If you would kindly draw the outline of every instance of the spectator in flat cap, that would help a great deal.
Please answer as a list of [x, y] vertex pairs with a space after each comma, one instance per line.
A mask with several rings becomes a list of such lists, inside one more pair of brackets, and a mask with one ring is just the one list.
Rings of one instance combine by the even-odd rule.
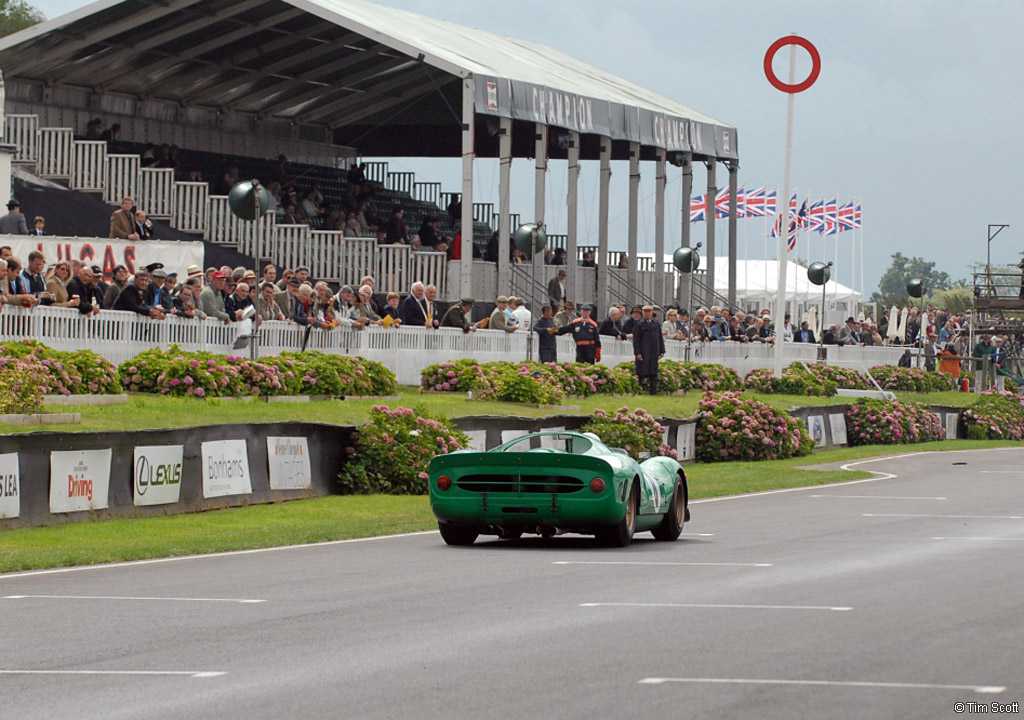
[[249, 286], [244, 282], [237, 283], [233, 292], [225, 299], [224, 304], [225, 312], [232, 321], [241, 321], [245, 310], [252, 305], [249, 293]]
[[13, 199], [7, 203], [8, 213], [0, 218], [0, 234], [19, 235], [28, 235], [29, 233], [25, 216], [22, 212], [20, 204], [17, 200]]
[[496, 307], [492, 312], [489, 319], [488, 327], [493, 330], [500, 330], [511, 333], [515, 331], [516, 327], [509, 321], [508, 300], [507, 296], [500, 296], [496, 298]]
[[148, 305], [159, 308], [169, 314], [174, 311], [172, 292], [166, 288], [167, 273], [160, 266], [150, 271], [151, 281], [147, 287], [145, 301]]

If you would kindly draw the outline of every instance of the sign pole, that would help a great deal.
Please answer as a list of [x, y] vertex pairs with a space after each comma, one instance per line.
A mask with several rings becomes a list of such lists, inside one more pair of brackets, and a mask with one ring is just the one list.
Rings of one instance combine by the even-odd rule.
[[[774, 357], [774, 375], [781, 378], [784, 364], [784, 323], [787, 283], [789, 215], [789, 200], [791, 184], [791, 160], [795, 105], [795, 93], [788, 93], [786, 133], [784, 155], [784, 175], [783, 192], [779, 204], [780, 209], [777, 222], [778, 232], [778, 272], [775, 320]], [[789, 84], [793, 86], [795, 79], [796, 45], [789, 45]]]
[[[775, 318], [774, 359], [774, 375], [781, 378], [783, 367], [784, 321], [787, 292], [788, 246], [791, 182], [791, 161], [794, 125], [795, 95], [808, 89], [818, 80], [821, 68], [821, 57], [813, 44], [804, 38], [796, 35], [788, 35], [775, 41], [766, 52], [763, 63], [766, 77], [775, 88], [788, 95], [786, 132], [784, 152], [784, 177], [783, 192], [777, 203], [778, 251], [778, 269]], [[795, 80], [795, 46], [800, 46], [810, 55], [812, 67], [809, 76], [798, 84]], [[789, 64], [789, 83], [783, 83], [775, 74], [772, 63], [779, 50], [786, 46], [790, 47]]]

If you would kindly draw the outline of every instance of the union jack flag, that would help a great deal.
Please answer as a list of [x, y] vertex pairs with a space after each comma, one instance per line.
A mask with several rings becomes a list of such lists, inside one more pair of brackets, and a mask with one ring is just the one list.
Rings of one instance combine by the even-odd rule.
[[855, 229], [855, 211], [854, 204], [850, 202], [838, 208], [837, 219], [839, 228], [837, 232], [843, 232]]
[[707, 214], [707, 204], [705, 194], [692, 197], [690, 205], [690, 223], [705, 221]]
[[[808, 202], [805, 200], [797, 212], [797, 196], [794, 194], [791, 198], [789, 205], [787, 237], [787, 244], [790, 252], [794, 251], [797, 245], [797, 241], [799, 229], [803, 226], [806, 220], [808, 212]], [[776, 220], [771, 231], [771, 237], [778, 237], [780, 233], [780, 224], [782, 220], [781, 215]]]
[[822, 233], [824, 228], [824, 201], [818, 201], [810, 205], [807, 215], [806, 224], [809, 231], [814, 232]]
[[745, 217], [762, 217], [766, 215], [766, 196], [764, 187], [760, 187], [746, 192], [744, 205]]
[[737, 189], [736, 211], [738, 220], [747, 217], [746, 212], [746, 193], [745, 189], [741, 187]]
[[777, 194], [775, 190], [770, 193], [766, 193], [764, 207], [765, 214], [769, 216], [774, 216], [777, 211]]
[[833, 198], [825, 201], [823, 214], [824, 228], [823, 234], [826, 236], [836, 235], [839, 231], [838, 214], [838, 203], [837, 198]]
[[714, 201], [716, 218], [725, 218], [729, 217], [730, 194], [727, 188], [719, 190]]
[[858, 203], [854, 208], [853, 227], [857, 229], [862, 228], [862, 206]]

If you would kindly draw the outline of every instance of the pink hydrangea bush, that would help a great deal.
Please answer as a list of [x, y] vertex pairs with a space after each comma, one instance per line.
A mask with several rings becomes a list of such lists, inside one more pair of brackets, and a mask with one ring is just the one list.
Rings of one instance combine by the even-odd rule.
[[113, 394], [122, 392], [116, 367], [106, 359], [89, 350], [67, 352], [51, 349], [36, 340], [0, 342], [0, 357], [14, 358], [41, 366], [45, 372], [42, 383], [42, 394], [66, 395]]
[[931, 372], [918, 368], [906, 368], [895, 366], [884, 365], [871, 368], [869, 373], [884, 390], [918, 392], [939, 392], [956, 390], [956, 381], [951, 377], [942, 373]]
[[967, 437], [971, 439], [999, 439], [1024, 440], [1024, 398], [1011, 392], [993, 392], [985, 392], [972, 406], [963, 412], [962, 417], [966, 427]]
[[917, 443], [944, 439], [945, 435], [939, 416], [920, 404], [895, 401], [859, 400], [856, 404], [851, 406], [846, 413], [847, 437], [849, 445], [896, 444]]
[[776, 410], [763, 402], [743, 398], [740, 393], [731, 391], [721, 393], [707, 392], [700, 401], [696, 434], [696, 455], [698, 460], [706, 462], [737, 460], [770, 460], [806, 455], [813, 450], [813, 442], [806, 429], [799, 420]]
[[679, 460], [677, 451], [664, 442], [665, 427], [660, 424], [657, 419], [644, 409], [631, 410], [623, 406], [612, 415], [598, 409], [590, 420], [580, 431], [593, 433], [599, 437], [603, 443], [610, 447], [621, 448], [634, 458], [644, 455], [656, 455], [669, 457]]
[[0, 356], [0, 414], [27, 414], [40, 412], [44, 391], [51, 379], [46, 368], [33, 359]]
[[418, 495], [427, 493], [427, 467], [433, 456], [446, 454], [467, 447], [469, 439], [448, 420], [431, 414], [423, 408], [391, 407], [378, 405], [371, 409], [369, 420], [359, 428], [354, 452], [344, 465], [338, 479], [340, 490], [343, 494], [367, 494], [376, 493]]

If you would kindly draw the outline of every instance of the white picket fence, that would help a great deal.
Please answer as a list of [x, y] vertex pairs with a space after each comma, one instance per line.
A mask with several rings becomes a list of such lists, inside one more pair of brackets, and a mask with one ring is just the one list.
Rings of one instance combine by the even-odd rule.
[[34, 115], [14, 114], [8, 114], [5, 120], [5, 137], [7, 142], [16, 146], [16, 150], [13, 161], [17, 163], [36, 163], [39, 158], [39, 125], [38, 116]]
[[[211, 320], [202, 321], [170, 317], [160, 321], [127, 312], [103, 311], [96, 316], [84, 316], [75, 309], [39, 307], [29, 310], [9, 306], [0, 315], [0, 340], [34, 339], [58, 350], [90, 349], [118, 365], [148, 349], [175, 344], [188, 351], [201, 350], [226, 355], [240, 353], [233, 348], [239, 326]], [[427, 364], [470, 357], [481, 361], [517, 361], [526, 359], [528, 332], [478, 331], [467, 335], [456, 329], [374, 328], [359, 330], [339, 329], [310, 331], [306, 349], [358, 356], [379, 361], [395, 372], [400, 384], [415, 385]], [[694, 344], [690, 355], [695, 362], [718, 363], [732, 368], [742, 375], [755, 368], [772, 367], [771, 346], [724, 343]], [[895, 364], [903, 348], [847, 347], [828, 346], [828, 363], [863, 371], [880, 364]], [[267, 322], [260, 329], [259, 351], [262, 356], [300, 350], [306, 335], [305, 328], [289, 322]], [[604, 339], [601, 363], [612, 366], [633, 360], [632, 344], [628, 342]], [[815, 362], [818, 346], [794, 343], [785, 345], [785, 362]], [[558, 360], [569, 361], [575, 359], [571, 337], [558, 337]], [[685, 358], [686, 343], [666, 341], [666, 357], [680, 360]]]

